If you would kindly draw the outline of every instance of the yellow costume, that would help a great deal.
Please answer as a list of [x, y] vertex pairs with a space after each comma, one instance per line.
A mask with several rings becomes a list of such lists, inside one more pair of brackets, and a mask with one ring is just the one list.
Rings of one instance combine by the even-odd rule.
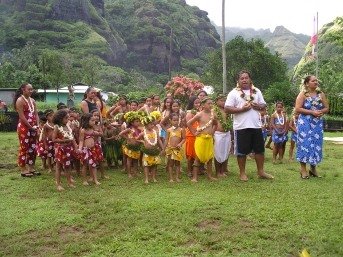
[[196, 137], [196, 138], [194, 146], [196, 155], [201, 163], [205, 163], [212, 159], [214, 155], [214, 151], [213, 138], [211, 134], [200, 134], [200, 135]]
[[140, 154], [142, 153], [138, 150], [131, 150], [127, 148], [129, 147], [130, 149], [130, 146], [126, 145], [123, 145], [124, 154], [131, 158], [136, 159], [140, 159]]
[[147, 167], [160, 164], [161, 162], [161, 160], [160, 155], [153, 156], [143, 153], [143, 159], [142, 157], [143, 166], [146, 167]]
[[[171, 155], [171, 160], [181, 161], [182, 159], [182, 150], [180, 149], [170, 147], [170, 145], [168, 141], [168, 146], [166, 150], [166, 154], [167, 156]], [[171, 130], [170, 129], [169, 139], [169, 141], [171, 137], [177, 137], [181, 138], [181, 130], [176, 132]]]

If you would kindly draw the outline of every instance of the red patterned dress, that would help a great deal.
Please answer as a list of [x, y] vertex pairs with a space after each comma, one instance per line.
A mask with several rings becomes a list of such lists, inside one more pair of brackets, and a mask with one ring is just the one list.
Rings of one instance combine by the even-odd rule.
[[[37, 132], [30, 131], [28, 127], [26, 127], [20, 118], [17, 126], [17, 130], [20, 146], [18, 157], [18, 166], [23, 167], [27, 164], [30, 165], [34, 165], [36, 157], [36, 151], [37, 136]], [[23, 109], [24, 115], [28, 122], [32, 127], [37, 126], [37, 122], [35, 112], [36, 106], [32, 99], [26, 100], [23, 95], [24, 104]], [[32, 104], [29, 107], [29, 101]]]
[[[91, 148], [84, 146], [82, 150], [81, 157], [81, 162], [85, 162], [85, 160], [88, 164], [90, 166], [94, 168], [96, 167], [96, 162], [98, 161], [97, 156], [98, 155], [96, 150], [95, 146]], [[94, 135], [92, 134], [85, 134], [85, 136], [84, 140], [91, 139], [89, 138], [94, 138]]]
[[[69, 144], [63, 145], [59, 143], [55, 143], [55, 161], [57, 161], [67, 168], [70, 167], [73, 155], [74, 155], [74, 148], [72, 142], [67, 143]], [[59, 131], [58, 131], [57, 135], [57, 139], [63, 140], [65, 139], [63, 133]]]

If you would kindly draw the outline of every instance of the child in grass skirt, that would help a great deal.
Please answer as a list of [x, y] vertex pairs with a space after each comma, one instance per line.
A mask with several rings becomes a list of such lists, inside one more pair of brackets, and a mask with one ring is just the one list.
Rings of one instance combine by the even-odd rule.
[[[143, 158], [142, 160], [144, 168], [145, 178], [145, 184], [149, 183], [148, 179], [150, 171], [152, 174], [152, 178], [155, 183], [157, 182], [156, 175], [157, 165], [161, 163], [160, 153], [163, 146], [159, 135], [153, 127], [153, 123], [155, 120], [155, 116], [150, 116], [141, 118], [141, 122], [145, 127], [142, 134], [137, 138], [137, 141], [143, 143], [141, 147], [141, 151], [143, 152]], [[160, 149], [158, 148], [160, 145]]]

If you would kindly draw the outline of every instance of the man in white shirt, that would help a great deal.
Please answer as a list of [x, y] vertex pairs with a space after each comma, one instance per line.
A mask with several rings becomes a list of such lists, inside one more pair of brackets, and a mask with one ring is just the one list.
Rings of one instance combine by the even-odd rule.
[[234, 123], [233, 121], [234, 137], [234, 151], [237, 156], [237, 160], [240, 171], [240, 177], [241, 181], [248, 181], [248, 178], [245, 173], [246, 156], [254, 150], [256, 163], [258, 171], [258, 178], [273, 179], [273, 176], [264, 172], [263, 168], [264, 162], [264, 143], [259, 115], [259, 111], [264, 110], [266, 106], [266, 103], [263, 98], [261, 91], [251, 84], [251, 74], [247, 71], [241, 71], [238, 75], [238, 82], [237, 87], [228, 94], [225, 106], [225, 111], [233, 115]]

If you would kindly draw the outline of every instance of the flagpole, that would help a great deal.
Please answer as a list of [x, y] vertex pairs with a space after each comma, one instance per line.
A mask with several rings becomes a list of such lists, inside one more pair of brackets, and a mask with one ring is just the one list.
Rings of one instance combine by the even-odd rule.
[[317, 53], [316, 58], [316, 77], [318, 80], [318, 61], [319, 53], [318, 48], [319, 42], [318, 27], [318, 11], [317, 14], [317, 33], [316, 31], [317, 36], [316, 53]]

